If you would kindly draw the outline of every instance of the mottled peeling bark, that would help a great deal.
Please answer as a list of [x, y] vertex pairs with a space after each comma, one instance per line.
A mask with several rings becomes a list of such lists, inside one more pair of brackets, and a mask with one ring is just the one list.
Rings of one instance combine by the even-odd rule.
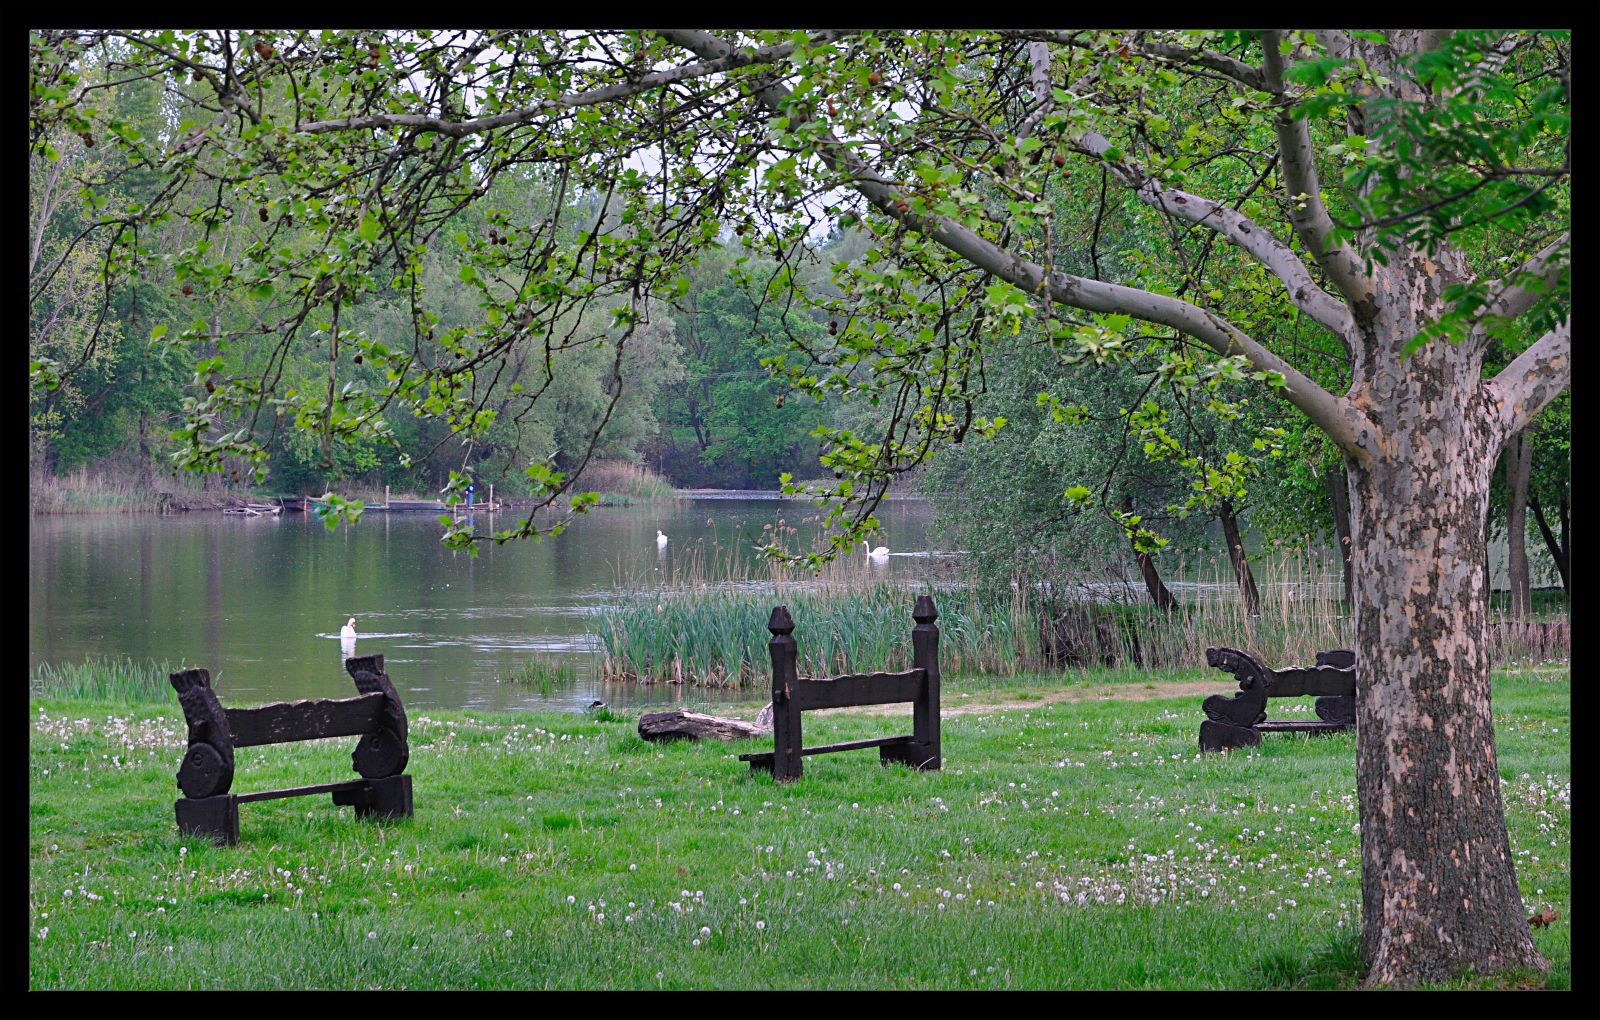
[[1431, 343], [1403, 362], [1391, 355], [1439, 303], [1445, 272], [1419, 255], [1396, 263], [1379, 280], [1378, 324], [1367, 342], [1376, 354], [1368, 413], [1381, 429], [1384, 457], [1349, 469], [1358, 654], [1358, 794], [1363, 862], [1363, 954], [1370, 966], [1368, 984], [1404, 986], [1515, 966], [1546, 967], [1530, 938], [1505, 825], [1491, 713], [1487, 578], [1483, 529], [1492, 472], [1507, 432], [1505, 418], [1480, 381], [1481, 356], [1471, 344]]

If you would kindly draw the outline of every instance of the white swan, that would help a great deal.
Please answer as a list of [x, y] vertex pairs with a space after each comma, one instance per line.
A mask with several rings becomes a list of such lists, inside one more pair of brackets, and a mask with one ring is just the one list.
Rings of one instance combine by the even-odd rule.
[[657, 536], [657, 541], [658, 549], [664, 549], [667, 545], [669, 541], [668, 537], [658, 529]]
[[882, 563], [886, 562], [890, 554], [888, 547], [880, 546], [875, 549], [870, 546], [870, 543], [864, 540], [863, 543], [867, 550], [866, 554], [870, 561]]
[[341, 640], [348, 641], [353, 641], [358, 637], [354, 626], [355, 622], [355, 618], [350, 618], [346, 625], [343, 626], [340, 633]]

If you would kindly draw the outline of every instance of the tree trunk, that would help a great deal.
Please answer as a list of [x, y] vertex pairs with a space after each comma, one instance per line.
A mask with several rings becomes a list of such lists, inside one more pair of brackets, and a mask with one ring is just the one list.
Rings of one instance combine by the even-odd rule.
[[714, 739], [726, 741], [760, 736], [771, 732], [770, 722], [765, 726], [741, 720], [676, 709], [668, 711], [642, 714], [639, 720], [638, 731], [642, 739], [657, 742], [679, 739], [703, 740]]
[[1547, 548], [1558, 570], [1565, 593], [1570, 601], [1571, 592], [1569, 573], [1568, 516], [1567, 504], [1564, 491], [1560, 496], [1559, 513], [1560, 534], [1559, 541], [1547, 522], [1536, 492], [1530, 495], [1530, 505]]
[[1148, 592], [1157, 607], [1163, 610], [1170, 610], [1176, 606], [1175, 598], [1164, 584], [1151, 556], [1136, 549], [1135, 554], [1140, 571]]
[[1229, 559], [1233, 567], [1247, 614], [1254, 617], [1260, 615], [1260, 595], [1244, 552], [1237, 517], [1231, 502], [1225, 500], [1218, 504], [1218, 515], [1223, 527]]
[[[1363, 867], [1362, 942], [1370, 986], [1405, 986], [1516, 967], [1547, 969], [1530, 936], [1505, 823], [1492, 715], [1484, 529], [1493, 471], [1505, 438], [1503, 410], [1480, 385], [1482, 349], [1435, 340], [1397, 366], [1380, 363], [1351, 395], [1383, 441], [1379, 454], [1349, 467], [1357, 647], [1357, 787]], [[1375, 311], [1360, 357], [1379, 347], [1397, 349], [1420, 328], [1419, 321], [1445, 281], [1439, 265], [1413, 252], [1408, 267], [1396, 259], [1374, 279]]]
[[1353, 608], [1353, 587], [1352, 555], [1348, 479], [1343, 467], [1324, 473], [1324, 483], [1328, 490], [1333, 507], [1336, 543], [1341, 559], [1345, 610], [1348, 614]]
[[1531, 578], [1526, 546], [1526, 514], [1532, 465], [1533, 443], [1531, 435], [1524, 433], [1510, 437], [1505, 448], [1507, 495], [1507, 533], [1509, 550], [1508, 563], [1511, 615], [1516, 618], [1523, 618], [1531, 612]]

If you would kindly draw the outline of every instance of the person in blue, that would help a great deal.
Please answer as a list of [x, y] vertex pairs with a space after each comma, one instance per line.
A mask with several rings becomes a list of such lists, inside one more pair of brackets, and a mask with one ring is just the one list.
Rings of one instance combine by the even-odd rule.
[[469, 508], [474, 504], [474, 500], [473, 496], [474, 488], [473, 484], [469, 484], [467, 491], [467, 503]]

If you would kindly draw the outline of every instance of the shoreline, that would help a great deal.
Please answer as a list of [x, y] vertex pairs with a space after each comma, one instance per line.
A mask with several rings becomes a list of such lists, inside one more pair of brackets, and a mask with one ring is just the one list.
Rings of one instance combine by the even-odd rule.
[[[298, 505], [304, 497], [265, 496], [251, 493], [202, 494], [151, 491], [139, 493], [117, 493], [118, 501], [92, 500], [64, 505], [30, 505], [32, 515], [67, 515], [214, 512], [244, 509], [247, 505], [277, 505], [287, 512], [301, 512]], [[812, 497], [786, 495], [780, 490], [697, 488], [674, 489], [675, 498], [697, 500], [743, 500], [802, 501]], [[926, 497], [915, 493], [889, 493], [884, 496], [885, 501], [907, 501], [926, 502]], [[500, 500], [497, 505], [504, 511], [520, 511], [530, 506], [522, 501]], [[602, 502], [599, 506], [626, 506], [649, 501], [630, 498], [626, 501]], [[396, 501], [424, 502], [420, 499], [395, 496]]]

